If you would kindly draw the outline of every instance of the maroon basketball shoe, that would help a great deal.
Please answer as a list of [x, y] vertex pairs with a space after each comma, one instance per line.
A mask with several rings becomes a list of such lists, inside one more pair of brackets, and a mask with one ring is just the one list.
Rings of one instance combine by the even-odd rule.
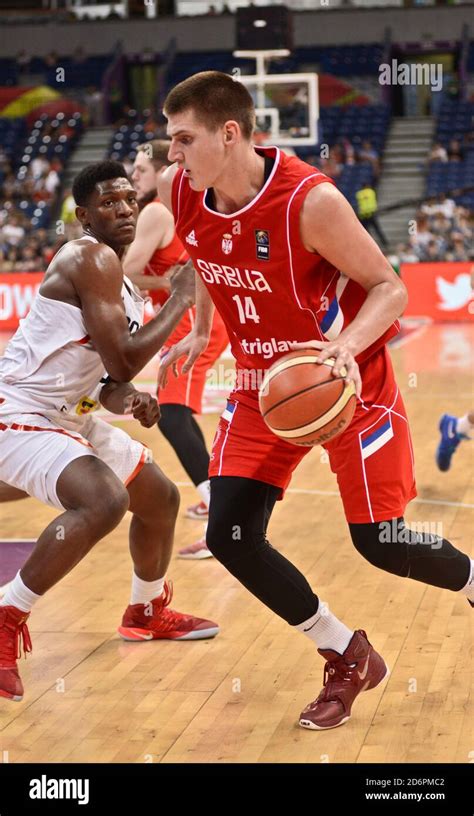
[[185, 614], [169, 609], [169, 604], [172, 598], [172, 583], [166, 581], [163, 594], [159, 597], [146, 604], [139, 604], [129, 605], [124, 614], [121, 626], [117, 629], [123, 640], [132, 641], [142, 641], [158, 639], [185, 640], [205, 639], [215, 637], [219, 631], [219, 626], [212, 621]]
[[324, 686], [317, 699], [306, 707], [300, 716], [299, 724], [303, 727], [317, 730], [330, 729], [341, 725], [348, 721], [351, 715], [351, 707], [356, 697], [360, 692], [374, 688], [389, 674], [389, 670], [381, 656], [377, 653], [369, 642], [366, 633], [362, 630], [356, 630], [348, 646], [342, 655], [332, 650], [317, 650], [327, 661], [324, 670]]
[[17, 702], [22, 700], [24, 691], [22, 682], [18, 672], [17, 659], [21, 657], [21, 648], [20, 641], [22, 640], [24, 654], [33, 650], [28, 629], [26, 624], [29, 614], [12, 606], [0, 606], [0, 696]]

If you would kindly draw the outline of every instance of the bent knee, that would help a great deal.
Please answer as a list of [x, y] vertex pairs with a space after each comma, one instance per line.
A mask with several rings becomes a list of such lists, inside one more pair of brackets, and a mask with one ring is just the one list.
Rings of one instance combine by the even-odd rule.
[[180, 504], [180, 494], [176, 485], [166, 477], [160, 475], [159, 498], [156, 491], [150, 497], [150, 504], [149, 508], [150, 512], [156, 514], [158, 511], [161, 515], [165, 514], [174, 520], [177, 516]]
[[171, 514], [177, 516], [180, 504], [180, 493], [178, 488], [171, 480], [167, 480], [167, 487], [166, 485], [167, 495], [166, 502]]
[[221, 519], [211, 514], [206, 532], [206, 539], [207, 547], [218, 560], [224, 563], [253, 556], [255, 552], [265, 546], [269, 546], [263, 531], [239, 522]]
[[117, 478], [117, 482], [113, 485], [109, 485], [101, 491], [100, 501], [95, 506], [95, 512], [99, 511], [103, 517], [108, 518], [111, 522], [115, 522], [114, 527], [120, 522], [129, 508], [130, 498], [126, 488]]
[[372, 565], [387, 572], [403, 577], [407, 575], [407, 541], [388, 540], [383, 533], [382, 523], [349, 524], [353, 544], [360, 555]]
[[106, 464], [96, 457], [92, 456], [84, 456], [73, 461], [63, 470], [56, 484], [56, 493], [64, 509], [85, 513], [93, 526], [112, 529], [123, 517], [129, 506], [129, 495], [127, 489], [118, 477]]
[[147, 471], [143, 470], [137, 479], [137, 485], [133, 486], [131, 493], [131, 511], [145, 521], [158, 520], [174, 523], [178, 513], [180, 502], [180, 494], [177, 486], [153, 465], [149, 465]]

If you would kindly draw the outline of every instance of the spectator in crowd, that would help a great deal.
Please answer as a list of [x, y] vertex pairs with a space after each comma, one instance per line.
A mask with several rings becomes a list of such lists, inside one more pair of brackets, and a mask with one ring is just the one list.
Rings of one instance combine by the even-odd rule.
[[1, 242], [13, 247], [18, 247], [25, 236], [25, 229], [20, 223], [20, 218], [16, 215], [12, 215], [6, 223], [1, 227]]
[[[45, 228], [37, 225], [44, 222], [59, 191], [63, 162], [54, 154], [50, 161], [45, 154], [46, 146], [38, 141], [39, 151], [29, 163], [18, 166], [18, 160], [22, 153], [23, 145], [15, 145], [15, 151], [9, 154], [5, 147], [0, 148], [0, 166], [2, 178], [0, 182], [0, 272], [20, 271], [41, 271], [46, 269], [60, 243], [68, 239], [61, 235], [57, 246], [52, 246]], [[54, 147], [62, 135], [67, 139], [61, 139], [61, 145], [73, 137], [77, 137], [76, 116], [72, 124], [65, 115], [63, 122], [59, 124], [61, 117], [40, 122], [42, 138], [49, 136], [49, 148]], [[79, 237], [76, 233], [70, 237]]]
[[93, 127], [99, 127], [104, 125], [104, 96], [101, 90], [95, 86], [91, 86], [87, 88], [83, 98], [84, 103], [89, 116], [87, 124]]
[[399, 244], [397, 247], [398, 264], [403, 263], [416, 263], [419, 261], [419, 257], [409, 243], [405, 244]]
[[388, 242], [378, 222], [377, 215], [378, 204], [375, 190], [368, 181], [356, 194], [357, 206], [359, 220], [369, 233], [373, 231], [378, 237], [382, 247], [387, 248]]
[[[469, 225], [469, 216], [467, 212], [462, 209], [464, 208], [460, 208], [456, 219], [457, 223], [456, 228], [457, 232], [461, 233], [463, 237], [466, 242], [472, 242], [473, 236], [473, 231]], [[472, 214], [471, 219], [472, 221]]]
[[336, 180], [341, 174], [343, 166], [341, 160], [341, 153], [340, 149], [333, 147], [329, 149], [329, 154], [327, 158], [323, 157], [321, 160], [321, 169], [323, 173]]
[[458, 139], [452, 139], [450, 140], [447, 152], [449, 162], [459, 162], [463, 160], [463, 149], [461, 143]]
[[145, 119], [143, 128], [145, 133], [150, 133], [155, 134], [163, 126], [158, 122], [158, 118], [155, 110], [148, 110], [144, 111]]
[[452, 219], [447, 218], [443, 213], [437, 212], [436, 214], [428, 218], [428, 223], [432, 232], [437, 236], [444, 237], [449, 234], [450, 230], [452, 229], [453, 223]]
[[44, 177], [44, 189], [50, 199], [55, 195], [56, 191], [60, 184], [60, 174], [62, 170], [62, 163], [58, 159], [54, 159], [51, 163], [49, 168]]
[[8, 171], [2, 185], [2, 193], [5, 198], [12, 198], [20, 192], [20, 184], [18, 180], [15, 176], [13, 172]]
[[57, 53], [53, 50], [45, 57], [45, 63], [48, 68], [53, 68], [57, 66], [58, 65], [59, 57]]
[[452, 232], [452, 248], [446, 253], [446, 260], [453, 261], [464, 261], [466, 262], [470, 260], [468, 251], [464, 237], [460, 232]]
[[471, 226], [472, 216], [466, 208], [456, 205], [454, 201], [443, 194], [437, 202], [430, 200], [423, 205], [417, 217], [417, 232], [409, 241], [411, 250], [419, 261], [468, 261], [474, 259], [473, 230]]
[[441, 250], [441, 245], [439, 241], [431, 239], [423, 250], [421, 260], [426, 261], [430, 261], [435, 262], [443, 260], [443, 254]]
[[49, 163], [47, 159], [44, 155], [38, 155], [34, 157], [30, 164], [30, 172], [33, 179], [37, 179], [43, 177], [45, 172], [49, 170]]
[[364, 140], [358, 154], [358, 158], [360, 162], [366, 162], [370, 163], [373, 169], [374, 175], [377, 178], [380, 172], [380, 167], [379, 154], [372, 145], [371, 140]]
[[435, 236], [430, 230], [428, 217], [419, 211], [416, 218], [416, 232], [411, 237], [410, 243], [412, 247], [417, 255], [419, 260], [422, 260], [429, 242], [435, 240]]
[[31, 57], [27, 53], [25, 49], [21, 49], [16, 56], [16, 62], [20, 74], [28, 73], [29, 68], [31, 60]]
[[41, 271], [42, 264], [42, 260], [41, 256], [37, 254], [32, 246], [27, 245], [19, 250], [19, 257], [18, 264], [23, 272]]
[[434, 209], [434, 213], [442, 213], [446, 218], [451, 219], [453, 218], [455, 213], [456, 207], [455, 201], [452, 199], [447, 197], [445, 193], [441, 193], [438, 197], [437, 203]]
[[439, 212], [439, 208], [436, 197], [432, 196], [423, 203], [421, 207], [421, 211], [428, 216], [431, 216]]
[[341, 142], [341, 146], [343, 153], [343, 161], [345, 165], [353, 165], [356, 163], [356, 159], [355, 150], [352, 144], [348, 138], [344, 137]]
[[0, 145], [0, 168], [1, 172], [5, 174], [7, 171], [11, 171], [11, 167], [8, 158], [7, 154], [5, 151], [4, 147]]
[[6, 273], [10, 272], [19, 271], [19, 251], [17, 247], [10, 247], [6, 252], [2, 249], [3, 255], [3, 260], [1, 261], [0, 270], [1, 273]]
[[122, 90], [118, 82], [115, 79], [111, 84], [108, 94], [108, 98], [110, 109], [110, 115], [113, 122], [119, 121], [123, 111], [123, 95]]
[[448, 161], [448, 155], [446, 150], [444, 146], [439, 142], [435, 142], [432, 147], [429, 154], [428, 159], [428, 164], [435, 162], [442, 162], [444, 163]]

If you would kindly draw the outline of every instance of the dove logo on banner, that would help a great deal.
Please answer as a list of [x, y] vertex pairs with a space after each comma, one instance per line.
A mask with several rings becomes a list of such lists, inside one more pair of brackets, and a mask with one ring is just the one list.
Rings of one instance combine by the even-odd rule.
[[436, 286], [440, 301], [438, 304], [439, 308], [445, 311], [451, 311], [459, 309], [469, 303], [472, 293], [470, 275], [466, 274], [459, 274], [453, 282], [448, 281], [441, 277], [436, 277]]
[[471, 283], [474, 272], [474, 264], [470, 262], [439, 262], [437, 263], [405, 263], [401, 265], [401, 276], [408, 290], [408, 303], [404, 313], [404, 317], [427, 317], [439, 322], [454, 321], [467, 322], [472, 320], [474, 313], [474, 296]]

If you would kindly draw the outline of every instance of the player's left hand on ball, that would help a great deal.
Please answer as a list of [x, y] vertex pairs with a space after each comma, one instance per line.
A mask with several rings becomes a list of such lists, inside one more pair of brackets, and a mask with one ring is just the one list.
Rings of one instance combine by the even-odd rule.
[[341, 376], [341, 370], [344, 366], [346, 370], [345, 382], [353, 381], [355, 388], [357, 397], [360, 397], [362, 384], [358, 365], [353, 355], [344, 344], [344, 342], [336, 341], [325, 342], [316, 340], [309, 340], [311, 341], [292, 343], [289, 344], [292, 350], [308, 348], [316, 349], [319, 352], [318, 357], [318, 363], [322, 363], [329, 358], [334, 358], [335, 362], [331, 370], [333, 376], [337, 377]]
[[138, 420], [142, 426], [149, 428], [156, 424], [160, 418], [160, 408], [156, 399], [149, 394], [139, 392], [134, 395], [131, 407], [131, 412], [134, 418]]

